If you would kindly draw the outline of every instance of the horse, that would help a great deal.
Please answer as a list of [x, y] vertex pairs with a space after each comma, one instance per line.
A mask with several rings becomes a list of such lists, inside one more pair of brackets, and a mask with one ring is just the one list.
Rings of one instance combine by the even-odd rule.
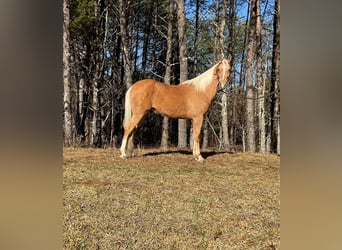
[[181, 83], [178, 85], [171, 85], [163, 83], [150, 79], [146, 79], [138, 81], [132, 85], [127, 91], [125, 97], [125, 109], [123, 125], [124, 129], [124, 133], [120, 150], [123, 159], [133, 156], [133, 150], [134, 146], [133, 141], [134, 134], [144, 118], [150, 110], [156, 111], [162, 115], [172, 118], [183, 119], [191, 119], [193, 128], [193, 157], [199, 162], [205, 162], [200, 152], [200, 133], [205, 113], [208, 111], [210, 104], [218, 91], [224, 88], [231, 73], [231, 68], [230, 64], [231, 60], [230, 57], [227, 59], [223, 59], [206, 71], [194, 78]]

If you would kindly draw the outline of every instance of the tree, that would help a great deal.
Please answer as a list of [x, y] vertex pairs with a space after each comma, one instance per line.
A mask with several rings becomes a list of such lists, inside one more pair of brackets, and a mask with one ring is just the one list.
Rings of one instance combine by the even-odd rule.
[[246, 61], [245, 59], [246, 55], [245, 55], [247, 44], [248, 34], [249, 20], [250, 16], [251, 2], [249, 1], [247, 1], [247, 7], [246, 20], [244, 25], [243, 44], [242, 54], [241, 56], [240, 75], [239, 83], [240, 87], [244, 85], [243, 82], [245, 79]]
[[264, 98], [265, 92], [265, 88], [264, 83], [262, 79], [262, 72], [263, 74], [262, 63], [263, 60], [262, 55], [262, 33], [261, 35], [262, 28], [261, 17], [260, 4], [260, 0], [256, 0], [256, 54], [257, 60], [256, 67], [257, 65], [256, 80], [256, 84], [258, 92], [258, 97], [257, 102], [258, 112], [257, 110], [258, 115], [259, 127], [259, 152], [265, 153], [266, 148], [265, 141], [266, 143], [265, 122], [265, 112], [264, 114], [265, 106]]
[[[172, 46], [172, 41], [173, 21], [173, 8], [174, 2], [173, 0], [169, 0], [169, 15], [168, 19], [167, 38], [167, 44], [166, 61], [166, 65], [165, 76], [164, 81], [165, 79], [165, 84], [170, 84], [171, 80], [171, 66]], [[167, 149], [168, 147], [169, 127], [169, 118], [166, 116], [164, 116], [163, 119], [162, 131], [161, 146], [162, 149]]]
[[219, 60], [220, 52], [220, 42], [219, 38], [220, 34], [219, 35], [220, 29], [219, 30], [220, 25], [219, 18], [220, 15], [219, 10], [220, 0], [216, 0], [215, 3], [215, 17], [214, 26], [215, 24], [214, 45], [213, 54], [214, 62], [216, 62]]
[[92, 80], [92, 107], [91, 105], [92, 116], [90, 124], [90, 144], [99, 147], [102, 145], [102, 138], [101, 134], [102, 130], [102, 121], [100, 105], [101, 107], [101, 101], [100, 90], [102, 86], [101, 75], [101, 68], [100, 43], [103, 41], [100, 41], [102, 30], [100, 32], [100, 28], [102, 16], [103, 0], [94, 2], [94, 10], [95, 26], [94, 30], [95, 34], [95, 38], [93, 42], [93, 49], [94, 51], [93, 56], [95, 63], [95, 67]]
[[[96, 61], [93, 52], [97, 46], [95, 41], [97, 33], [95, 32], [96, 22], [95, 11], [97, 6], [95, 6], [93, 0], [70, 0], [70, 15], [71, 19], [70, 26], [70, 33], [72, 41], [72, 50], [73, 54], [71, 55], [73, 68], [72, 70], [73, 74], [71, 87], [76, 88], [76, 92], [73, 88], [72, 93], [77, 93], [77, 95], [72, 98], [78, 102], [76, 104], [77, 110], [75, 119], [76, 121], [76, 130], [78, 134], [76, 138], [80, 137], [83, 143], [87, 145], [93, 145], [96, 132], [96, 116], [94, 107], [97, 107], [92, 103], [93, 97], [93, 93], [98, 94], [94, 91], [95, 85], [93, 81], [94, 79]], [[74, 106], [72, 110], [76, 109]]]
[[[232, 69], [234, 68], [235, 59], [234, 55], [235, 37], [236, 36], [235, 31], [235, 0], [230, 0], [229, 3], [229, 16], [228, 29], [229, 33], [228, 34], [228, 39], [227, 56], [231, 56], [231, 60], [230, 64]], [[227, 115], [230, 117], [230, 128], [231, 128], [228, 135], [229, 139], [229, 144], [233, 144], [233, 139], [234, 135], [233, 130], [234, 132], [234, 128], [232, 124], [232, 120], [234, 119], [235, 111], [235, 105], [234, 100], [235, 100], [233, 95], [232, 94], [230, 98], [231, 102], [231, 111], [230, 116], [229, 115], [227, 111]], [[232, 73], [231, 79], [234, 80], [234, 74]], [[229, 126], [228, 122], [227, 123]]]
[[64, 144], [67, 146], [72, 144], [72, 130], [71, 97], [70, 74], [70, 45], [69, 47], [70, 41], [70, 35], [69, 26], [70, 22], [69, 7], [69, 0], [63, 0], [63, 14], [64, 18], [63, 23], [63, 72], [64, 94]]
[[273, 132], [271, 139], [273, 146], [275, 143], [276, 153], [280, 156], [280, 107], [279, 109], [280, 101], [280, 88], [279, 84], [280, 78], [280, 0], [275, 0], [275, 9], [273, 27], [273, 33], [274, 31], [273, 40], [273, 49], [272, 62], [271, 85], [271, 93], [273, 93], [271, 111], [272, 118], [271, 119], [271, 128]]
[[[232, 54], [232, 73], [228, 95], [219, 94], [212, 104], [203, 125], [203, 140], [202, 147], [234, 147], [238, 150], [249, 144], [247, 139], [254, 130], [254, 146], [262, 152], [266, 136], [266, 152], [280, 152], [280, 113], [279, 52], [279, 27], [278, 22], [280, 9], [274, 13], [273, 1], [247, 1], [225, 0], [206, 1], [200, 0], [143, 1], [117, 0], [65, 0], [63, 4], [69, 5], [69, 19], [64, 15], [64, 52], [63, 56], [64, 106], [63, 120], [65, 145], [71, 144], [102, 147], [119, 145], [122, 135], [123, 106], [125, 93], [128, 87], [140, 78], [151, 78], [169, 83], [176, 84], [205, 71], [222, 56], [224, 50], [225, 57]], [[186, 147], [189, 137], [186, 124], [176, 120], [163, 118], [153, 113], [149, 113], [137, 133], [141, 146], [153, 146], [160, 145], [165, 148], [169, 145]], [[251, 14], [252, 8], [256, 9], [255, 19]], [[247, 127], [251, 120], [255, 123]], [[261, 16], [259, 7], [263, 7]]]
[[195, 26], [194, 43], [194, 55], [193, 72], [193, 76], [195, 76], [197, 75], [198, 63], [198, 59], [199, 41], [199, 33], [200, 29], [199, 24], [200, 4], [200, 1], [198, 0], [196, 0], [195, 21]]
[[148, 52], [150, 36], [152, 24], [153, 14], [152, 16], [153, 10], [153, 1], [150, 1], [148, 4], [149, 6], [150, 7], [145, 10], [147, 17], [146, 24], [144, 28], [143, 43], [142, 59], [141, 70], [141, 79], [144, 79], [145, 77], [146, 68], [148, 59]]
[[[221, 101], [222, 109], [221, 113], [222, 121], [222, 131], [223, 147], [226, 149], [230, 148], [229, 138], [228, 131], [228, 106], [227, 108], [228, 101], [228, 97], [226, 93], [227, 92], [224, 92], [221, 97]], [[224, 58], [224, 50], [225, 52], [224, 45], [224, 34], [226, 17], [226, 13], [228, 4], [228, 0], [224, 0], [223, 3], [221, 18], [220, 24], [219, 37], [220, 58]]]
[[[194, 77], [197, 75], [198, 63], [198, 59], [199, 39], [199, 22], [200, 6], [200, 2], [201, 1], [197, 0], [195, 2], [196, 7], [195, 8], [195, 18], [194, 37], [194, 41], [193, 46], [194, 50], [193, 53], [194, 57], [193, 62], [193, 66], [192, 77]], [[194, 144], [193, 135], [193, 128], [191, 125], [190, 132], [190, 141], [189, 139], [190, 148], [193, 148], [193, 142]], [[203, 145], [206, 144], [207, 146], [207, 128], [206, 119], [203, 126], [205, 130], [206, 128], [206, 138], [203, 139], [204, 142]]]
[[132, 77], [131, 60], [131, 48], [127, 34], [128, 34], [128, 25], [127, 21], [129, 17], [130, 3], [132, 2], [125, 0], [119, 0], [120, 25], [120, 32], [122, 44], [123, 57], [124, 69], [124, 81], [127, 89], [131, 86], [133, 81]]
[[[180, 73], [180, 83], [181, 83], [187, 80], [188, 62], [187, 55], [186, 36], [185, 21], [184, 4], [184, 0], [177, 0], [177, 4], [178, 6], [177, 10], [178, 20], [178, 24], [179, 46], [179, 51]], [[178, 147], [181, 148], [185, 148], [187, 145], [187, 141], [186, 120], [184, 119], [179, 119], [178, 122]]]
[[246, 86], [247, 90], [246, 95], [246, 116], [247, 128], [246, 141], [247, 151], [255, 152], [255, 125], [254, 118], [255, 120], [254, 97], [253, 73], [254, 49], [255, 30], [256, 16], [256, 0], [250, 0], [250, 19], [248, 37], [247, 49], [246, 76]]

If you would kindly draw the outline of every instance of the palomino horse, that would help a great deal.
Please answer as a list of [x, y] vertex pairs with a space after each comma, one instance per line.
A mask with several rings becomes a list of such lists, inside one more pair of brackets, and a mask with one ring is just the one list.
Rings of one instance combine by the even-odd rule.
[[[200, 152], [200, 133], [204, 115], [208, 110], [211, 102], [218, 90], [225, 87], [227, 80], [230, 75], [230, 59], [224, 59], [208, 70], [195, 78], [186, 81], [178, 85], [172, 85], [164, 84], [154, 80], [148, 79], [138, 81], [129, 88], [126, 94], [125, 100], [124, 133], [122, 144], [120, 149], [121, 153], [121, 158], [126, 158], [132, 156], [133, 150], [133, 139], [134, 133], [149, 110], [155, 110], [161, 114], [172, 118], [191, 119], [193, 126], [193, 139], [194, 137], [193, 155], [198, 162], [203, 162], [204, 160]], [[126, 147], [128, 152], [126, 155]]]

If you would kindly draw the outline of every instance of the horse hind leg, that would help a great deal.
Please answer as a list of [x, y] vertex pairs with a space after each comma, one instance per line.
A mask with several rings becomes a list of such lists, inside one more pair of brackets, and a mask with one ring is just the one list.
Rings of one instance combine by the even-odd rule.
[[123, 159], [127, 158], [126, 151], [127, 142], [127, 138], [123, 138], [122, 141], [122, 143], [120, 149], [121, 155], [119, 156]]
[[134, 138], [135, 128], [132, 133], [128, 139], [127, 146], [127, 152], [129, 157], [133, 157], [134, 156], [133, 152], [134, 148]]
[[134, 133], [137, 128], [144, 117], [146, 113], [139, 113], [137, 114], [135, 113], [125, 127], [124, 132], [122, 143], [120, 150], [121, 151], [121, 155], [120, 157], [124, 159], [125, 158], [131, 157], [133, 156], [134, 142], [133, 144]]
[[133, 156], [134, 145], [133, 140], [133, 136], [134, 138], [133, 131], [132, 134], [125, 139], [123, 139], [122, 144], [120, 149], [121, 155], [119, 156], [123, 159], [125, 159]]

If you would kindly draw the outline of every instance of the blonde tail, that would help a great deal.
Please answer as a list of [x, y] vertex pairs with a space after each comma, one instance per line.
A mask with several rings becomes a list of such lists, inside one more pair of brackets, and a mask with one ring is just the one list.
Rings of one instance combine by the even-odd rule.
[[125, 127], [130, 120], [132, 115], [132, 111], [131, 107], [130, 96], [131, 89], [130, 87], [126, 93], [125, 98], [125, 111], [123, 123], [123, 127], [125, 128]]
[[[129, 88], [125, 96], [125, 111], [123, 123], [124, 131], [124, 135], [121, 146], [120, 150], [121, 152], [121, 158], [126, 158], [131, 156], [132, 155], [133, 147], [132, 143], [133, 137], [133, 135], [128, 135], [126, 131], [126, 127], [128, 123], [131, 119], [132, 115], [131, 100], [130, 96], [131, 88]], [[128, 144], [129, 155], [126, 155], [126, 150]]]

